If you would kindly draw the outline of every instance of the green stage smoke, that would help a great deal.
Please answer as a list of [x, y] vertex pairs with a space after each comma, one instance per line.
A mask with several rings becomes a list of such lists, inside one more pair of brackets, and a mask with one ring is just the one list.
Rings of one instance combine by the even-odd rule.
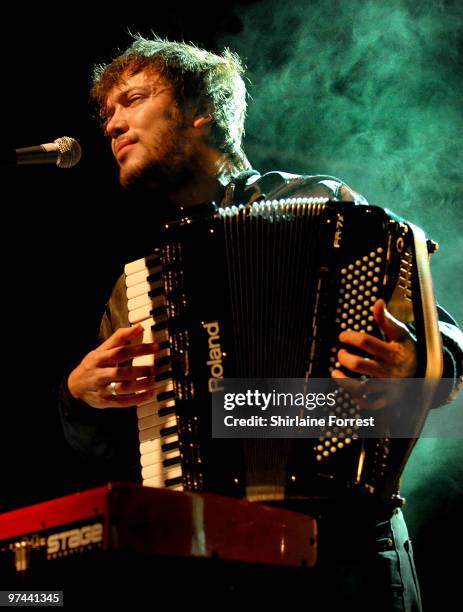
[[[367, 197], [370, 202], [388, 208], [420, 226], [442, 246], [433, 259], [433, 275], [437, 298], [459, 321], [463, 320], [461, 277], [463, 242], [463, 69], [463, 4], [457, 0], [348, 0], [296, 0], [286, 2], [268, 0], [238, 9], [243, 31], [218, 42], [236, 51], [248, 66], [250, 101], [245, 144], [251, 163], [261, 171], [275, 169], [311, 174], [333, 174]], [[413, 536], [417, 536], [418, 564], [429, 609], [433, 607], [433, 598], [452, 587], [447, 581], [448, 562], [438, 563], [447, 558], [461, 496], [463, 477], [463, 445], [460, 439], [423, 439], [418, 442], [403, 476], [403, 494], [410, 499], [405, 510]], [[441, 407], [439, 417], [461, 429], [462, 416]]]
[[294, 172], [334, 174], [367, 197], [370, 202], [390, 209], [423, 227], [429, 236], [440, 243], [441, 251], [432, 259], [437, 297], [459, 320], [463, 320], [463, 303], [457, 281], [463, 248], [462, 180], [463, 160], [463, 83], [462, 58], [463, 4], [459, 2], [398, 0], [380, 1], [294, 0], [293, 2], [265, 1], [238, 9], [243, 28], [240, 34], [220, 41], [238, 52], [248, 66], [251, 99], [247, 124], [246, 146], [252, 164], [260, 170], [281, 169]]

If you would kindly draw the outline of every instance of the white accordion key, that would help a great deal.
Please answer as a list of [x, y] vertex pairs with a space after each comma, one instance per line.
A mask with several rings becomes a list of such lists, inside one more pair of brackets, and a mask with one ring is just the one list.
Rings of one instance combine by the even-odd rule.
[[142, 468], [149, 466], [147, 465], [160, 464], [162, 461], [162, 445], [163, 443], [160, 438], [158, 438], [153, 440], [147, 441], [140, 444], [141, 464]]
[[146, 455], [141, 455], [141, 459], [140, 460], [142, 468], [151, 465], [155, 464], [159, 464], [162, 459], [161, 450], [159, 446], [159, 452], [157, 453], [154, 452], [145, 454]]
[[[142, 468], [142, 479], [149, 479], [155, 477], [159, 474], [161, 474], [164, 481], [172, 478], [176, 478], [182, 475], [180, 465], [176, 464], [168, 467], [162, 467], [158, 465], [155, 465]], [[180, 455], [178, 458], [180, 462]]]
[[[159, 474], [153, 477], [142, 481], [144, 486], [158, 487], [162, 487], [166, 486], [165, 480], [169, 479], [178, 478], [182, 476], [181, 469], [180, 467], [176, 467], [167, 473]], [[173, 490], [183, 490], [183, 487], [181, 483], [178, 483], [173, 486], [167, 487]]]
[[132, 360], [132, 364], [135, 366], [154, 366], [155, 356], [154, 354], [150, 354], [148, 355], [144, 355], [137, 357], [136, 357]]
[[[151, 304], [147, 304], [136, 309], [132, 311], [129, 311], [128, 316], [130, 323], [134, 324], [137, 323], [141, 323], [150, 317], [150, 324], [156, 326], [156, 321], [151, 318], [151, 314], [153, 309], [152, 302]], [[161, 330], [164, 331], [168, 330]]]
[[128, 297], [132, 297], [133, 291], [138, 291], [134, 288], [139, 285], [145, 284], [149, 284], [148, 280], [152, 275], [161, 273], [163, 269], [159, 266], [149, 269], [145, 269], [126, 277], [127, 295]]
[[135, 311], [143, 306], [148, 305], [152, 310], [158, 300], [158, 296], [154, 297], [154, 298], [148, 295], [148, 292], [152, 289], [158, 288], [163, 286], [163, 281], [161, 280], [155, 283], [151, 284], [146, 283], [146, 291], [138, 294], [128, 300], [128, 306], [129, 312]]
[[175, 415], [171, 415], [169, 418], [162, 423], [139, 431], [139, 441], [142, 442], [155, 439], [160, 437], [162, 438], [167, 437], [169, 433], [173, 433], [177, 431], [177, 420]]
[[179, 441], [178, 435], [174, 434], [168, 437], [170, 439], [164, 439], [158, 438], [153, 440], [149, 440], [144, 442], [140, 444], [140, 451], [141, 457], [145, 457], [154, 454], [158, 454], [162, 451], [162, 446], [173, 443], [178, 443]]
[[144, 486], [155, 487], [163, 487], [164, 485], [162, 478], [162, 477], [159, 473], [156, 477], [144, 480], [143, 479], [143, 484]]
[[[170, 436], [172, 439], [168, 442], [162, 441], [158, 438], [149, 442], [145, 442], [140, 445], [140, 449], [145, 449], [151, 451], [145, 453], [141, 452], [141, 462], [142, 470], [145, 469], [151, 468], [149, 477], [153, 476], [155, 473], [159, 474], [168, 467], [163, 465], [163, 461], [173, 462], [178, 466], [180, 462], [180, 454], [178, 446], [179, 443], [178, 436], [175, 440], [174, 436]], [[176, 447], [166, 452], [162, 448], [166, 446], [171, 447], [173, 444]]]
[[179, 447], [177, 442], [176, 448], [174, 448], [169, 451], [165, 451], [161, 449], [161, 445], [159, 444], [158, 452], [147, 453], [147, 454], [141, 456], [141, 463], [142, 467], [147, 467], [153, 465], [160, 464], [163, 460], [168, 459], [172, 459], [176, 457], [180, 457]]
[[149, 317], [144, 320], [139, 321], [139, 323], [143, 328], [146, 333], [151, 332], [152, 336], [156, 333], [160, 333], [159, 332], [156, 328], [156, 322], [149, 314]]
[[[143, 323], [145, 319], [149, 319], [151, 325], [155, 325], [158, 320], [165, 320], [165, 313], [162, 311], [165, 307], [165, 301], [164, 296], [160, 296], [150, 297], [146, 295], [144, 296], [139, 296], [129, 301], [129, 321], [132, 323]], [[159, 318], [155, 317], [153, 318], [152, 313], [157, 309], [161, 309], [161, 312]]]
[[142, 258], [130, 263], [126, 264], [124, 270], [126, 277], [130, 276], [141, 271], [146, 270], [148, 277], [150, 273], [150, 270], [158, 266], [160, 259], [158, 255], [153, 255], [146, 258]]
[[[160, 358], [163, 351], [159, 351], [154, 354], [143, 355], [133, 358], [132, 363], [133, 365], [140, 366], [153, 365], [155, 361]], [[154, 337], [146, 342], [151, 342], [159, 340], [155, 337]], [[165, 383], [167, 386], [167, 383], [172, 381], [159, 381]], [[172, 388], [166, 389], [164, 390], [172, 390]]]
[[149, 329], [144, 329], [143, 331], [143, 335], [142, 342], [145, 343], [150, 343], [154, 341], [153, 335], [153, 329], [151, 328]]
[[129, 310], [133, 310], [132, 300], [143, 297], [149, 300], [150, 299], [154, 301], [160, 297], [159, 295], [155, 295], [149, 296], [149, 294], [152, 290], [157, 289], [163, 286], [163, 280], [158, 280], [152, 283], [146, 281], [127, 288], [128, 306]]
[[156, 414], [149, 415], [145, 417], [138, 419], [138, 427], [140, 431], [147, 429], [151, 427], [156, 427], [160, 425], [165, 426], [167, 421], [167, 418], [171, 416], [171, 415], [160, 416], [157, 412]]
[[150, 452], [154, 452], [157, 447], [158, 440], [160, 440], [161, 445], [168, 444], [179, 441], [178, 431], [173, 431], [165, 435], [161, 438], [159, 438], [159, 431], [157, 439], [156, 437], [151, 438], [147, 435], [147, 439], [141, 442], [139, 446], [141, 456], [142, 456]]
[[[154, 389], [155, 389], [156, 395], [167, 392], [172, 392], [174, 389], [173, 381], [171, 380], [163, 380], [165, 381], [160, 381], [156, 383]], [[153, 401], [152, 397], [151, 399], [144, 402], [142, 402], [138, 405], [142, 406]]]
[[163, 402], [153, 401], [138, 405], [137, 410], [137, 414], [138, 418], [143, 418], [151, 415], [156, 413], [160, 410], [175, 407], [175, 402], [172, 398]]

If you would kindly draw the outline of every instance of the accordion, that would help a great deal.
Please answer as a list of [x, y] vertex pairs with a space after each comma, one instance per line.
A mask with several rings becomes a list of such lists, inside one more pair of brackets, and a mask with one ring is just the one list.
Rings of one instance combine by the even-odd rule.
[[[318, 439], [218, 439], [211, 436], [211, 398], [223, 378], [329, 378], [337, 363], [341, 331], [354, 329], [382, 337], [372, 315], [373, 302], [382, 297], [393, 315], [416, 330], [421, 378], [440, 378], [442, 369], [442, 353], [428, 258], [434, 244], [426, 239], [422, 230], [381, 208], [319, 198], [300, 197], [221, 208], [204, 205], [165, 225], [161, 241], [149, 256], [126, 265], [125, 269], [130, 323], [144, 325], [144, 342], [156, 341], [160, 347], [155, 357], [155, 398], [137, 407], [143, 484], [180, 490], [209, 492], [261, 501], [338, 497], [347, 491], [358, 491], [388, 499], [397, 492], [400, 475], [413, 446], [413, 439], [350, 439], [341, 441], [329, 436]], [[415, 427], [418, 433], [423, 424], [427, 408], [424, 404]], [[146, 365], [152, 357], [135, 358], [134, 365]]]

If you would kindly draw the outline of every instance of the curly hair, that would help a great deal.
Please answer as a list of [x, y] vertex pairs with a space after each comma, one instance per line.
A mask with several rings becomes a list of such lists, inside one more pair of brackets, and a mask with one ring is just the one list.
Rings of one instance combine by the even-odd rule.
[[246, 88], [243, 78], [244, 68], [239, 57], [226, 48], [221, 56], [189, 44], [169, 41], [155, 35], [151, 40], [135, 34], [133, 44], [124, 52], [107, 65], [98, 65], [94, 67], [91, 95], [99, 107], [100, 115], [104, 116], [106, 99], [109, 91], [127, 75], [131, 76], [145, 70], [154, 70], [168, 80], [173, 86], [175, 98], [180, 108], [184, 110], [193, 106], [211, 115], [212, 121], [210, 144], [229, 156], [239, 170], [250, 168], [242, 147], [246, 109]]

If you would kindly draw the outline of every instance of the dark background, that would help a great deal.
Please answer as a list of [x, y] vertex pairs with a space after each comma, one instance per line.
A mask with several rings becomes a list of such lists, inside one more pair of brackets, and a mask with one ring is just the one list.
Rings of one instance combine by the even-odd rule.
[[[104, 304], [124, 263], [143, 254], [150, 243], [150, 223], [155, 223], [150, 197], [124, 193], [118, 186], [115, 165], [87, 101], [92, 64], [107, 60], [130, 43], [129, 30], [148, 35], [151, 29], [168, 38], [192, 41], [211, 50], [220, 50], [224, 41], [241, 53], [251, 30], [260, 53], [244, 59], [254, 72], [252, 96], [258, 109], [262, 107], [258, 89], [260, 64], [271, 74], [284, 66], [286, 48], [294, 44], [291, 39], [278, 45], [278, 51], [263, 61], [264, 45], [273, 35], [279, 43], [279, 24], [270, 30], [257, 20], [261, 6], [270, 13], [274, 2], [227, 2], [216, 5], [203, 3], [128, 9], [118, 18], [119, 9], [95, 6], [91, 13], [76, 5], [47, 10], [24, 6], [12, 10], [2, 25], [1, 49], [2, 57], [1, 133], [3, 150], [51, 141], [64, 134], [78, 138], [83, 150], [82, 162], [75, 168], [63, 171], [53, 167], [1, 169], [2, 200], [4, 340], [3, 397], [0, 508], [3, 512], [93, 485], [91, 468], [71, 453], [63, 438], [57, 413], [57, 391], [64, 372], [93, 346]], [[417, 449], [409, 464], [411, 501], [408, 513], [428, 609], [454, 609], [442, 602], [458, 595], [448, 576], [453, 569], [447, 555], [457, 548], [457, 519], [461, 513], [461, 440], [428, 441]], [[292, 139], [291, 150], [283, 148], [279, 130], [273, 134], [273, 145], [256, 130], [262, 118], [253, 114], [246, 141], [252, 162], [264, 170], [276, 167], [289, 171], [338, 174], [371, 199], [395, 209], [396, 191], [379, 179], [366, 180], [364, 163], [340, 148], [340, 142], [324, 135], [318, 139], [319, 152], [306, 165]], [[461, 235], [461, 177], [446, 181], [455, 187], [455, 202], [441, 218], [420, 193], [419, 218], [427, 221], [447, 248]], [[438, 269], [439, 300], [454, 312], [462, 313], [458, 273], [443, 264]], [[328, 1], [299, 3], [305, 24], [310, 24], [312, 6], [321, 14], [339, 9], [339, 3]], [[443, 261], [461, 262], [461, 248], [454, 248]], [[451, 59], [461, 68], [461, 36]], [[322, 110], [331, 92], [320, 92], [315, 100]], [[322, 41], [327, 48], [336, 43], [330, 33]], [[276, 118], [279, 108], [278, 98], [270, 101]], [[315, 134], [313, 125], [307, 132], [308, 139]], [[385, 169], [376, 164], [378, 178]], [[354, 9], [351, 18], [354, 23], [358, 17]], [[294, 104], [304, 104], [297, 96]], [[461, 79], [458, 94], [462, 100]]]
[[149, 35], [152, 29], [161, 36], [189, 40], [214, 50], [218, 33], [240, 31], [240, 21], [235, 15], [232, 1], [216, 6], [181, 6], [146, 9], [140, 8], [118, 21], [114, 16], [73, 14], [58, 16], [58, 24], [42, 10], [27, 9], [27, 19], [17, 11], [4, 24], [2, 55], [7, 58], [2, 100], [2, 145], [5, 149], [49, 142], [62, 135], [74, 136], [80, 143], [83, 151], [82, 161], [74, 169], [62, 170], [53, 166], [2, 168], [4, 257], [6, 310], [5, 332], [12, 333], [8, 393], [4, 439], [9, 450], [2, 472], [11, 481], [2, 491], [1, 508], [20, 506], [87, 486], [93, 477], [70, 452], [63, 440], [56, 408], [56, 394], [64, 371], [94, 347], [102, 311], [111, 289], [126, 262], [144, 255], [150, 246], [150, 226], [156, 223], [153, 198], [122, 191], [117, 184], [117, 172], [108, 141], [102, 134], [89, 98], [92, 67], [95, 63], [108, 61], [116, 52], [130, 45], [129, 31]]

